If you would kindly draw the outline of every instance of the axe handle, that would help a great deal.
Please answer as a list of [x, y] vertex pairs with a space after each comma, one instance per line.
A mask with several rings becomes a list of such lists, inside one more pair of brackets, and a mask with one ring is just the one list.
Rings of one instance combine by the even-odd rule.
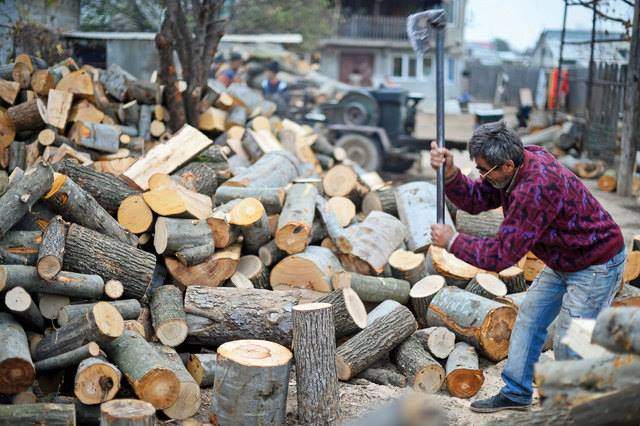
[[[439, 28], [436, 32], [436, 108], [437, 130], [437, 144], [439, 148], [444, 148], [445, 134], [444, 96], [444, 28]], [[444, 188], [444, 165], [441, 165], [437, 171], [437, 224], [444, 224], [445, 211]]]

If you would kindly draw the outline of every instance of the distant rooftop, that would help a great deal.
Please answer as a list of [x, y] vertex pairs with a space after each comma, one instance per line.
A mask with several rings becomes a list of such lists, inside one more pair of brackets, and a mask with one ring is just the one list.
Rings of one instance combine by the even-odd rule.
[[[302, 34], [291, 33], [285, 33], [281, 34], [225, 34], [220, 41], [231, 43], [268, 43], [291, 44], [300, 44], [303, 40]], [[73, 31], [62, 34], [68, 38], [89, 39], [96, 40], [154, 40], [156, 32], [93, 32]]]

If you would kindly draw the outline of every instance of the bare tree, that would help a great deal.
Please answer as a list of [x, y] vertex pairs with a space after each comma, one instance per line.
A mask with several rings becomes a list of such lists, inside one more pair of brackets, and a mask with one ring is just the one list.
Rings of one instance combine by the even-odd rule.
[[[206, 91], [207, 75], [226, 25], [226, 20], [220, 18], [224, 0], [166, 0], [166, 10], [160, 31], [156, 36], [156, 45], [159, 51], [160, 69], [159, 76], [165, 86], [164, 92], [165, 102], [170, 114], [170, 127], [174, 132], [187, 123], [196, 125], [199, 113], [197, 105]], [[187, 88], [182, 94], [178, 88], [178, 80], [173, 52], [176, 51], [182, 71], [182, 79], [187, 83]]]

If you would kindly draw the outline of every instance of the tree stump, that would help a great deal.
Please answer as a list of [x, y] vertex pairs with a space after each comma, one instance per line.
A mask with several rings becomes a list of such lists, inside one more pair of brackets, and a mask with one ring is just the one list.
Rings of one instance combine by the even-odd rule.
[[504, 305], [458, 288], [449, 286], [443, 288], [438, 292], [429, 305], [427, 315], [427, 321], [430, 326], [445, 326], [456, 334], [457, 338], [470, 344], [477, 348], [488, 358], [493, 361], [500, 361], [507, 356], [511, 331], [515, 321], [516, 311], [513, 307]]
[[222, 344], [217, 351], [217, 372], [214, 383], [211, 407], [211, 420], [213, 424], [227, 425], [240, 424], [285, 424], [286, 403], [292, 354], [288, 349], [275, 343], [259, 340], [238, 340]]
[[416, 390], [426, 393], [435, 393], [439, 391], [444, 382], [445, 376], [445, 372], [441, 365], [435, 360], [431, 356], [423, 347], [415, 337], [411, 336], [400, 344], [395, 353], [396, 363], [400, 369], [407, 378], [410, 385]]
[[367, 314], [364, 305], [354, 290], [350, 288], [344, 288], [342, 289], [337, 289], [330, 293], [318, 299], [317, 303], [327, 303], [332, 306], [335, 334], [336, 338], [338, 338], [355, 333], [365, 328], [367, 324]]
[[370, 303], [379, 303], [389, 299], [394, 300], [402, 304], [406, 304], [409, 299], [410, 289], [410, 285], [408, 281], [392, 278], [362, 275], [352, 272], [337, 272], [332, 279], [332, 284], [335, 289], [350, 288], [356, 293], [363, 302]]
[[414, 334], [414, 336], [422, 345], [426, 349], [435, 357], [443, 360], [447, 358], [454, 349], [455, 343], [455, 334], [445, 327], [430, 327], [417, 330]]
[[469, 398], [475, 395], [480, 389], [484, 381], [483, 371], [479, 369], [478, 358], [475, 349], [471, 346], [464, 342], [458, 342], [447, 360], [446, 367], [446, 383], [449, 393], [453, 396], [461, 398]]
[[0, 393], [7, 394], [15, 394], [27, 390], [33, 383], [35, 379], [35, 369], [31, 357], [28, 343], [26, 335], [23, 329], [13, 318], [10, 314], [4, 313], [0, 313], [0, 333], [2, 344], [0, 347]]
[[499, 297], [504, 297], [507, 293], [507, 287], [501, 280], [493, 275], [486, 273], [478, 273], [469, 283], [466, 287], [465, 290], [483, 297], [494, 300]]
[[108, 401], [114, 398], [120, 389], [121, 373], [118, 368], [101, 357], [91, 357], [83, 360], [77, 368], [75, 377], [74, 392], [75, 396], [83, 403], [89, 405], [93, 405]]
[[103, 403], [100, 407], [100, 426], [153, 426], [157, 425], [154, 406], [147, 402], [134, 399], [118, 399]]
[[177, 287], [170, 285], [162, 285], [154, 291], [151, 299], [150, 308], [153, 326], [157, 337], [164, 345], [174, 347], [180, 345], [186, 338], [188, 330], [183, 303], [182, 293]]
[[293, 308], [293, 349], [295, 356], [297, 397], [298, 401], [298, 420], [303, 424], [331, 424], [336, 421], [339, 413], [339, 395], [335, 359], [336, 348], [335, 343], [333, 309], [330, 303], [311, 303], [299, 305]]
[[409, 293], [412, 308], [420, 327], [427, 327], [427, 314], [428, 306], [439, 290], [445, 286], [445, 282], [444, 278], [438, 275], [428, 275], [414, 284]]

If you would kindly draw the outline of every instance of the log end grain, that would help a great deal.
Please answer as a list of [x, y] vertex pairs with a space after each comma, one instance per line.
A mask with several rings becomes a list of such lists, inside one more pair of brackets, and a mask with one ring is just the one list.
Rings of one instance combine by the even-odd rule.
[[117, 212], [117, 220], [125, 229], [133, 233], [138, 234], [145, 232], [150, 228], [153, 221], [153, 213], [140, 194], [136, 194], [126, 197], [121, 203]]
[[124, 331], [124, 321], [119, 311], [107, 302], [98, 302], [92, 309], [93, 316], [95, 320], [96, 325], [103, 335], [108, 337], [115, 338], [121, 336]]
[[39, 276], [46, 280], [52, 280], [62, 268], [62, 263], [58, 257], [52, 255], [48, 255], [40, 258], [37, 263], [37, 271]]
[[360, 329], [364, 329], [366, 327], [368, 318], [366, 310], [364, 304], [360, 298], [355, 291], [351, 288], [343, 288], [342, 291], [345, 304], [346, 308], [349, 313], [352, 320]]
[[102, 361], [98, 358], [90, 358], [83, 361], [79, 367], [75, 378], [74, 393], [79, 400], [84, 404], [91, 405], [98, 404], [113, 399], [120, 389], [121, 373], [116, 367], [106, 361]]
[[29, 360], [22, 358], [8, 358], [0, 362], [0, 389], [2, 393], [9, 394], [14, 394], [26, 391], [33, 383], [36, 377], [36, 374], [34, 366]]
[[151, 426], [155, 424], [155, 409], [152, 404], [144, 401], [132, 399], [117, 399], [101, 404], [100, 410], [101, 416], [101, 425], [107, 426], [112, 425], [128, 424], [132, 425]]
[[272, 367], [286, 365], [290, 362], [293, 355], [290, 350], [279, 344], [263, 340], [249, 340], [238, 340], [225, 343], [218, 348], [217, 352], [218, 356], [248, 367]]
[[507, 357], [511, 332], [515, 323], [516, 315], [516, 309], [510, 306], [503, 306], [492, 310], [485, 318], [480, 329], [480, 343], [484, 353], [490, 360], [497, 362]]
[[484, 376], [481, 370], [471, 369], [457, 369], [446, 376], [446, 384], [448, 392], [453, 396], [460, 398], [469, 398], [477, 394], [484, 382]]
[[121, 281], [117, 280], [108, 280], [105, 284], [104, 291], [105, 295], [106, 295], [111, 299], [118, 299], [123, 296], [124, 292], [124, 286]]
[[439, 363], [432, 363], [434, 364], [425, 365], [416, 372], [412, 385], [414, 389], [418, 390], [425, 393], [435, 393], [439, 391], [445, 379], [445, 371]]

